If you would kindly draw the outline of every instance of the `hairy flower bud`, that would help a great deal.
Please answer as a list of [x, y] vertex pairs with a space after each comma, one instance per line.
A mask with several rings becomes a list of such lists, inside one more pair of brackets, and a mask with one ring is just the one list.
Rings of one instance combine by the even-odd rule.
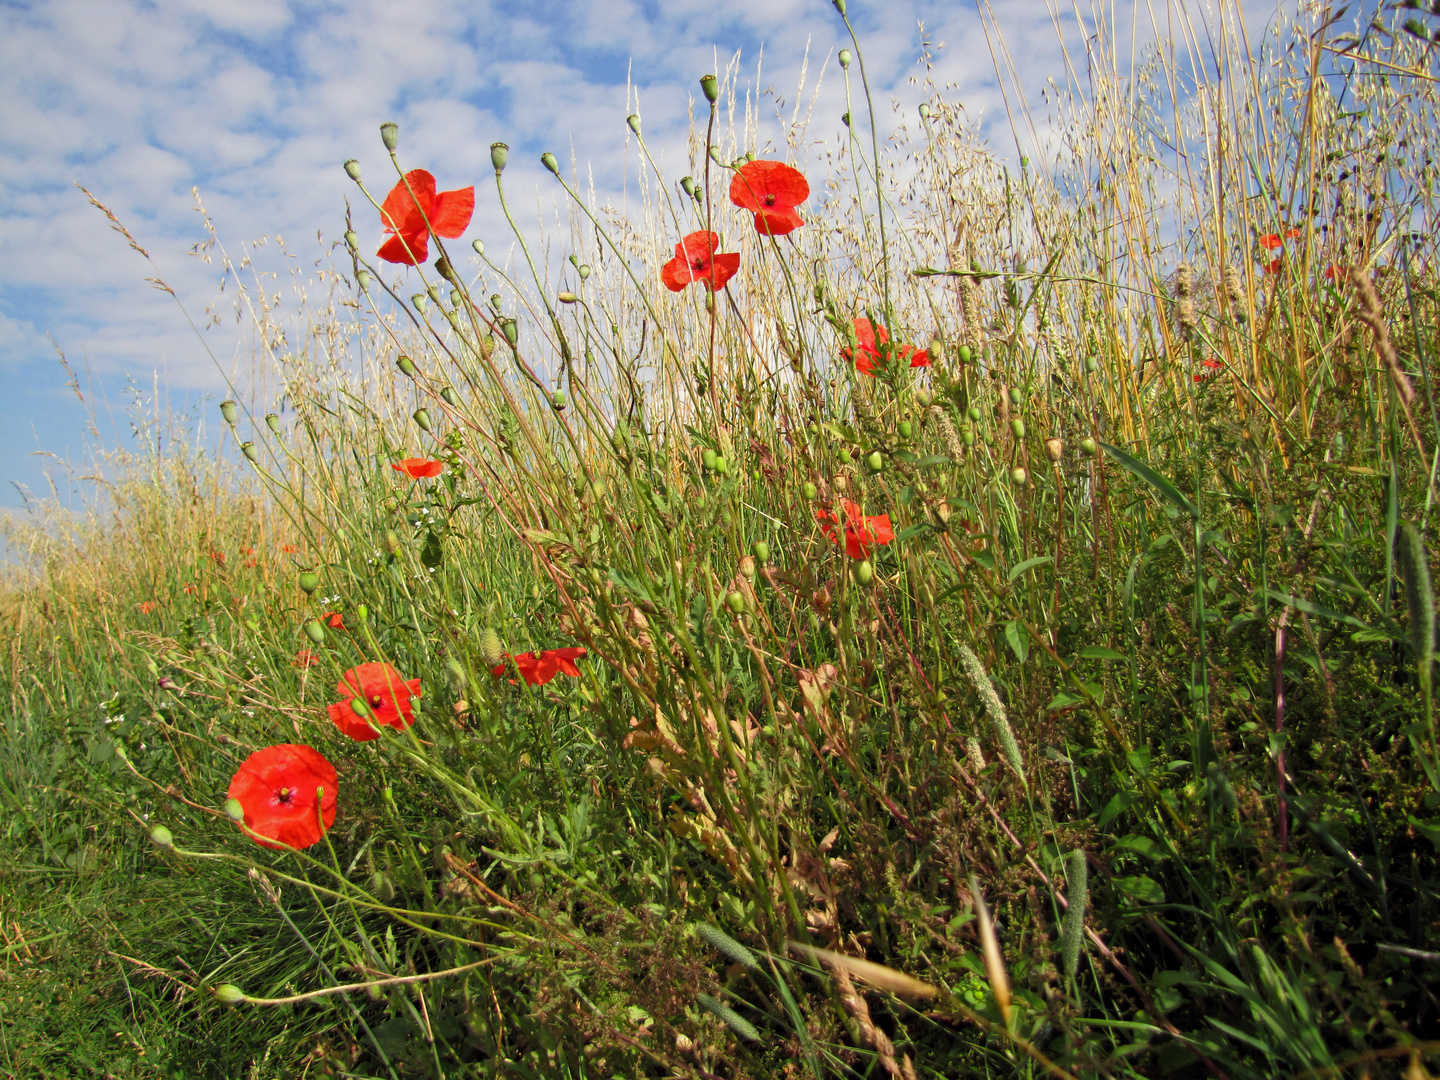
[[482, 631], [480, 639], [481, 652], [487, 665], [492, 668], [500, 665], [504, 659], [504, 648], [499, 635], [495, 628], [487, 626]]

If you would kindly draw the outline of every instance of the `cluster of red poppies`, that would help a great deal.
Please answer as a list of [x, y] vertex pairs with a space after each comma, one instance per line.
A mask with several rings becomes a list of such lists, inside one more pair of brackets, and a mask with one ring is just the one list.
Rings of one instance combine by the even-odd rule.
[[[313, 747], [297, 744], [276, 744], [252, 753], [234, 774], [227, 791], [230, 812], [256, 842], [268, 848], [306, 848], [318, 842], [334, 822], [337, 811], [338, 775], [333, 765]], [[381, 726], [403, 731], [415, 722], [411, 700], [421, 696], [421, 679], [406, 679], [389, 664], [370, 662], [346, 671], [336, 690], [344, 700], [328, 706], [328, 716], [342, 734], [360, 743], [379, 738]], [[581, 674], [574, 661], [586, 655], [586, 649], [574, 647], [508, 656], [528, 685], [543, 685], [561, 673], [577, 678]], [[503, 675], [508, 664], [502, 662], [491, 671], [497, 678]]]

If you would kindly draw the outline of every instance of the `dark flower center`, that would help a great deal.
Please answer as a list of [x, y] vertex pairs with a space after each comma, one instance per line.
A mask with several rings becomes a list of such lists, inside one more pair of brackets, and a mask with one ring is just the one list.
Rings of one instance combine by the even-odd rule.
[[698, 272], [703, 272], [706, 268], [707, 260], [702, 256], [697, 256], [691, 260], [691, 265], [694, 270]]
[[768, 207], [776, 204], [777, 200], [777, 196], [774, 194], [766, 194], [763, 198], [764, 205]]
[[384, 704], [384, 699], [381, 695], [377, 694], [369, 698], [369, 703], [373, 709], [380, 709]]
[[283, 805], [290, 805], [295, 793], [294, 789], [287, 787], [279, 789], [276, 793], [276, 800]]

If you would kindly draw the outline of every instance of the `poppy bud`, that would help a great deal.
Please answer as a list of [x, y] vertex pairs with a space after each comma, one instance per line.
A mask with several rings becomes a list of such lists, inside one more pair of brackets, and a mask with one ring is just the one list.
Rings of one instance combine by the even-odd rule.
[[973, 429], [967, 428], [962, 435], [962, 441], [966, 447], [973, 447], [976, 437], [975, 433]]
[[541, 157], [541, 163], [550, 172], [558, 177], [559, 173], [558, 161], [555, 155], [550, 152], [544, 152]]
[[1085, 358], [1083, 364], [1084, 372], [1092, 374], [1096, 372], [1099, 367], [1098, 361], [1093, 355]]
[[884, 464], [884, 459], [879, 451], [875, 451], [867, 456], [866, 461], [867, 468], [872, 472], [878, 473], [883, 470]]
[[258, 450], [252, 441], [246, 441], [241, 444], [241, 451], [245, 458], [253, 463], [258, 462]]
[[236, 986], [228, 983], [217, 986], [214, 991], [216, 1000], [225, 1005], [232, 1005], [240, 1003], [246, 1000], [246, 995]]
[[687, 196], [694, 196], [696, 189], [696, 185], [694, 180], [691, 176], [686, 176], [681, 179], [680, 184], [682, 189]]
[[898, 432], [901, 438], [908, 441], [912, 437], [913, 429], [911, 422], [908, 420], [899, 421], [898, 428]]
[[508, 318], [501, 321], [501, 330], [507, 342], [513, 349], [516, 345], [518, 340], [518, 324], [516, 320]]
[[446, 662], [447, 678], [451, 691], [458, 696], [463, 690], [467, 683], [467, 675], [464, 668], [455, 658], [451, 657]]
[[1045, 440], [1044, 444], [1047, 455], [1052, 462], [1058, 462], [1063, 454], [1063, 440], [1053, 437]]
[[921, 119], [928, 119], [932, 113], [928, 103], [922, 103], [919, 107], [919, 115]]
[[557, 299], [562, 303], [571, 304], [577, 302], [578, 298], [572, 293], [566, 291], [558, 294]]
[[716, 455], [714, 468], [716, 472], [723, 475], [728, 473], [728, 463], [723, 455]]
[[357, 283], [362, 290], [368, 292], [370, 284], [373, 279], [369, 271], [362, 269], [357, 273], [356, 277]]
[[222, 417], [227, 424], [234, 425], [238, 412], [238, 404], [232, 400], [228, 400], [220, 403], [220, 409]]
[[388, 152], [394, 153], [398, 140], [398, 125], [393, 122], [385, 122], [380, 127], [380, 132], [383, 144]]
[[973, 350], [967, 345], [962, 345], [958, 347], [956, 354], [956, 360], [963, 365], [969, 364], [973, 358]]
[[482, 655], [488, 666], [493, 668], [500, 665], [505, 657], [504, 648], [498, 633], [493, 627], [485, 627], [482, 631], [480, 643]]
[[699, 81], [703, 93], [706, 99], [709, 103], [714, 104], [718, 99], [718, 83], [715, 75], [710, 74], [701, 77]]
[[833, 5], [839, 14], [840, 13], [844, 18], [846, 15], [846, 0], [832, 0]]
[[756, 559], [759, 563], [764, 564], [768, 562], [770, 555], [770, 548], [767, 542], [763, 541], [756, 541], [752, 546], [752, 551]]
[[238, 799], [234, 798], [228, 798], [224, 805], [224, 809], [227, 815], [234, 821], [241, 822], [244, 818], [244, 807]]
[[1016, 439], [1024, 439], [1026, 432], [1026, 427], [1024, 422], [1021, 418], [1016, 418], [1011, 421], [1010, 426], [1013, 434]]
[[155, 845], [165, 848], [173, 847], [173, 834], [167, 827], [161, 824], [157, 824], [149, 831], [149, 837]]
[[711, 470], [715, 469], [718, 458], [716, 453], [713, 449], [705, 448], [702, 452], [702, 464], [707, 470]]
[[350, 179], [357, 182], [360, 180], [361, 174], [360, 164], [354, 159], [348, 159], [342, 164], [345, 170]]
[[476, 254], [483, 257], [484, 251], [484, 245], [482, 240], [478, 239], [472, 241], [472, 248]]
[[847, 48], [841, 50], [838, 55], [839, 62], [843, 70], [848, 68], [852, 60], [852, 55], [849, 49]]
[[433, 262], [434, 268], [439, 276], [444, 280], [453, 284], [456, 283], [455, 273], [447, 257], [442, 256]]
[[1009, 391], [1009, 398], [1012, 404], [1019, 405], [1022, 401], [1022, 393], [1019, 387], [1011, 387]]
[[746, 555], [739, 560], [738, 569], [740, 574], [747, 579], [753, 579], [757, 571], [756, 561], [753, 556]]
[[565, 393], [561, 390], [556, 390], [551, 395], [551, 404], [557, 410], [563, 410], [566, 406], [567, 402]]
[[502, 173], [508, 161], [509, 146], [502, 142], [496, 142], [491, 145], [490, 149], [492, 165], [497, 175]]
[[732, 591], [727, 596], [725, 602], [728, 608], [735, 614], [740, 614], [744, 612], [745, 608], [745, 598], [739, 591]]
[[591, 274], [591, 267], [587, 264], [582, 263], [578, 268], [578, 272], [582, 282], [588, 279]]
[[383, 538], [383, 544], [388, 554], [393, 554], [401, 547], [401, 540], [397, 533], [393, 530], [387, 529]]
[[425, 309], [428, 298], [425, 293], [412, 294], [411, 301], [417, 312], [423, 313]]
[[808, 500], [814, 500], [817, 496], [817, 489], [815, 484], [811, 482], [805, 482], [802, 486], [802, 495]]
[[300, 588], [308, 595], [312, 594], [318, 589], [320, 582], [319, 574], [312, 570], [303, 570], [298, 576], [298, 583]]
[[937, 335], [930, 340], [927, 350], [929, 355], [932, 360], [939, 360], [943, 359], [944, 353], [944, 344], [942, 339]]
[[280, 432], [280, 421], [278, 415], [274, 413], [269, 413], [264, 418], [267, 426], [272, 432], [278, 435]]
[[863, 560], [855, 566], [855, 577], [858, 583], [863, 586], [867, 586], [872, 582], [874, 575], [874, 569], [872, 563], [868, 560]]
[[1092, 438], [1086, 437], [1081, 440], [1080, 445], [1083, 450], [1088, 454], [1095, 454], [1098, 448], [1096, 441]]
[[413, 362], [408, 356], [401, 354], [396, 358], [396, 365], [402, 373], [412, 378], [416, 377], [417, 369]]
[[357, 696], [351, 699], [349, 704], [352, 711], [358, 716], [364, 718], [368, 718], [371, 714], [371, 709], [368, 703], [364, 697]]
[[358, 248], [358, 235], [352, 230], [347, 229], [344, 235], [344, 239], [348, 247], [353, 251]]
[[1010, 476], [1013, 482], [1018, 486], [1024, 487], [1028, 481], [1028, 471], [1023, 467], [1018, 466], [1011, 470]]
[[369, 616], [369, 611], [367, 606], [362, 604], [357, 607], [356, 612], [356, 618], [359, 623], [364, 624], [368, 622]]
[[304, 632], [309, 640], [318, 645], [323, 643], [325, 638], [325, 630], [319, 621], [313, 619], [304, 624]]
[[970, 406], [967, 411], [968, 418], [973, 422], [977, 422], [981, 420], [983, 414], [981, 409], [977, 406]]
[[626, 122], [631, 131], [638, 136], [640, 133], [640, 118], [638, 114], [632, 114], [626, 117]]

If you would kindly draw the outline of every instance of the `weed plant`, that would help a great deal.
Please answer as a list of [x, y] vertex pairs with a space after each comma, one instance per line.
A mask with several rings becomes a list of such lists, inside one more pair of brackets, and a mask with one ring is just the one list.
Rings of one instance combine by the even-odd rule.
[[[442, 195], [407, 225], [379, 192], [421, 182], [393, 125], [381, 131], [393, 172], [347, 162], [358, 196], [336, 266], [285, 291], [207, 241], [250, 316], [274, 394], [221, 406], [233, 456], [152, 450], [124, 458], [105, 512], [67, 528], [12, 519], [9, 540], [28, 557], [5, 594], [1, 1055], [15, 1075], [196, 1076], [1421, 1076], [1437, 1054], [1439, 775], [1431, 703], [1434, 609], [1425, 539], [1440, 443], [1431, 372], [1440, 316], [1434, 261], [1435, 18], [1417, 9], [1362, 20], [1310, 5], [1258, 32], [1225, 4], [1203, 25], [1175, 7], [1170, 33], [1122, 78], [1115, 26], [1084, 16], [1084, 64], [1047, 85], [1042, 116], [1025, 104], [1002, 40], [990, 36], [1013, 121], [1038, 158], [1003, 168], [962, 106], [922, 81], [921, 127], [881, 137], [857, 39], [838, 55], [846, 134], [823, 160], [805, 160], [807, 113], [741, 93], [736, 70], [701, 80], [685, 179], [662, 176], [631, 116], [641, 166], [636, 213], [605, 205], [549, 154], [560, 218], [538, 240], [513, 220], [498, 143], [493, 180], [515, 236], [464, 246]], [[313, 746], [339, 774], [333, 826], [309, 816], [305, 850], [270, 849], [232, 779], [252, 754], [285, 743]], [[787, 162], [810, 180], [794, 230], [752, 228], [753, 162]], [[412, 270], [367, 255], [381, 205], [403, 254], [429, 249]], [[772, 103], [784, 140], [758, 144], [759, 118]], [[378, 693], [349, 672], [389, 664]]]

